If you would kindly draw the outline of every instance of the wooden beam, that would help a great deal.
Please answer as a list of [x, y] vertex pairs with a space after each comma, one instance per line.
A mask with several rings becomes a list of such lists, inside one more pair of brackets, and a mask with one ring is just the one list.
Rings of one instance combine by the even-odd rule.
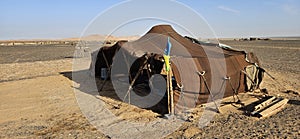
[[272, 115], [275, 114], [284, 108], [288, 101], [288, 99], [282, 99], [278, 101], [278, 102], [267, 108], [258, 114], [262, 117], [260, 118], [264, 118]]
[[272, 103], [276, 98], [276, 96], [275, 98], [274, 96], [270, 98], [259, 104], [254, 107], [254, 111], [250, 113], [253, 115], [254, 115], [260, 111], [264, 108]]

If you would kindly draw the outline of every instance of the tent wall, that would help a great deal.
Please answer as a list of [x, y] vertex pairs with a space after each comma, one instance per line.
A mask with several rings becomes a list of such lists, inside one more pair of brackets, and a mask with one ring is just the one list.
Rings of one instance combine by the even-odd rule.
[[123, 44], [127, 42], [128, 41], [118, 41], [117, 43], [110, 47], [103, 47], [99, 50], [92, 53], [92, 56], [95, 55], [97, 56], [95, 61], [95, 65], [90, 67], [90, 68], [95, 70], [95, 76], [100, 76], [101, 74], [101, 68], [109, 68], [113, 61], [113, 58], [116, 53], [120, 49]]

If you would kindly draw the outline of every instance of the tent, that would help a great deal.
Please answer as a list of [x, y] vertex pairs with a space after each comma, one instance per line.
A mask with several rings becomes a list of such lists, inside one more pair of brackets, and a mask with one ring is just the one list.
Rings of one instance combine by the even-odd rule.
[[125, 40], [122, 40], [117, 42], [112, 46], [108, 46], [100, 47], [102, 48], [95, 51], [91, 54], [92, 59], [92, 63], [90, 65], [90, 71], [92, 75], [93, 76], [100, 77], [101, 73], [101, 68], [106, 68], [106, 69], [112, 64], [112, 60], [114, 56], [118, 51], [124, 43], [129, 42]]
[[[187, 108], [191, 108], [197, 105], [220, 99], [224, 97], [233, 96], [243, 92], [251, 91], [258, 88], [263, 78], [263, 71], [260, 67], [259, 59], [252, 53], [248, 53], [244, 51], [236, 50], [226, 45], [215, 43], [206, 43], [190, 37], [184, 37], [179, 34], [169, 25], [158, 25], [153, 27], [143, 36], [137, 40], [132, 42], [120, 41], [111, 47], [103, 47], [92, 54], [94, 58], [91, 66], [91, 70], [95, 70], [95, 77], [101, 77], [105, 80], [112, 79], [119, 84], [113, 87], [117, 91], [123, 91], [119, 96], [121, 100], [134, 104], [141, 107], [155, 107], [152, 105], [140, 104], [146, 100], [138, 98], [130, 100], [131, 90], [140, 96], [147, 96], [151, 91], [150, 81], [154, 75], [160, 74], [167, 80], [165, 63], [163, 55], [169, 37], [172, 45], [170, 58], [171, 66], [171, 71], [170, 78], [172, 93], [172, 101], [176, 114]], [[169, 97], [165, 90], [156, 94], [164, 97]], [[159, 102], [155, 105], [165, 105], [162, 107], [171, 107], [165, 102]], [[155, 101], [157, 97], [147, 99], [151, 102]], [[161, 113], [170, 113], [170, 109], [168, 112]]]

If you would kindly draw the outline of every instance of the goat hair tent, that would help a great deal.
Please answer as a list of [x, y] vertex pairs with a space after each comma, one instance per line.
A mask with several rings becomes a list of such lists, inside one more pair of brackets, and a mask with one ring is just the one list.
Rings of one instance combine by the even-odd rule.
[[[166, 74], [165, 60], [163, 56], [168, 38], [172, 46], [170, 57], [172, 81], [173, 101], [175, 108], [175, 114], [186, 108], [191, 108], [204, 103], [217, 99], [234, 95], [238, 93], [245, 92], [258, 88], [263, 76], [263, 71], [259, 66], [259, 62], [256, 56], [252, 53], [248, 53], [233, 49], [229, 46], [211, 43], [204, 43], [190, 37], [184, 37], [179, 34], [169, 25], [158, 25], [153, 27], [143, 36], [139, 39], [133, 42], [121, 41], [117, 42], [113, 47], [103, 47], [98, 51], [94, 52], [94, 64], [91, 64], [91, 70], [95, 71], [95, 77], [100, 76], [105, 69], [112, 82], [115, 82], [114, 87], [115, 91], [122, 92], [118, 94], [120, 99], [141, 107], [149, 107], [154, 105], [141, 105], [138, 99], [134, 99], [134, 96], [130, 101], [130, 96], [132, 91], [139, 96], [147, 96], [150, 92], [154, 75], [159, 75], [166, 79]], [[155, 94], [166, 97], [166, 89]], [[155, 101], [156, 97], [148, 99], [152, 102]], [[169, 105], [164, 103], [158, 103], [155, 105]], [[139, 100], [144, 102], [146, 100]]]

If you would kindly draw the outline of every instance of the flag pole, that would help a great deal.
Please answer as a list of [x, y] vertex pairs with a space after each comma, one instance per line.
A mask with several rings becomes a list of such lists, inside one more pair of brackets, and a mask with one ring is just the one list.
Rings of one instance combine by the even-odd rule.
[[170, 41], [169, 36], [167, 40], [167, 45], [164, 53], [165, 65], [165, 67], [167, 75], [167, 85], [168, 101], [168, 111], [170, 115], [173, 115], [174, 113], [174, 97], [172, 85], [172, 74], [170, 58], [170, 53], [172, 45]]

